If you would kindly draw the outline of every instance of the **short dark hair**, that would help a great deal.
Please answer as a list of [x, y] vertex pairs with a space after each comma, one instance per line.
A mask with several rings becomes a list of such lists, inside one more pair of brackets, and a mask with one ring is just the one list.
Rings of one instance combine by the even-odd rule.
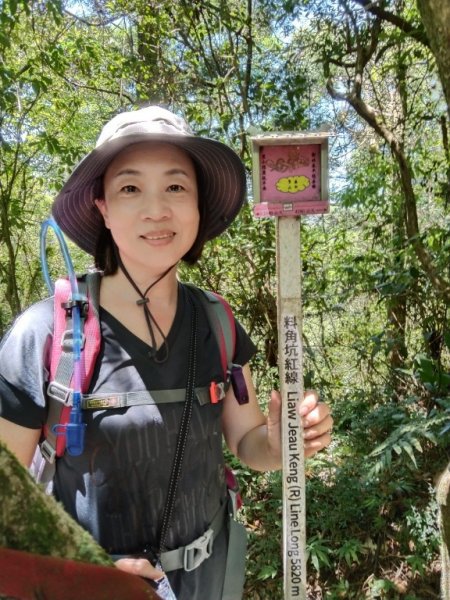
[[[207, 212], [206, 204], [202, 195], [203, 183], [203, 174], [201, 169], [193, 159], [196, 176], [198, 193], [199, 227], [197, 236], [191, 248], [181, 259], [189, 265], [195, 264], [200, 258], [205, 244], [207, 240], [206, 230]], [[115, 243], [112, 237], [110, 230], [103, 225], [101, 230], [98, 235], [94, 257], [96, 268], [102, 270], [105, 275], [111, 275], [117, 272], [119, 265], [117, 259], [115, 248]], [[104, 198], [103, 176], [93, 187], [95, 191], [93, 200]]]

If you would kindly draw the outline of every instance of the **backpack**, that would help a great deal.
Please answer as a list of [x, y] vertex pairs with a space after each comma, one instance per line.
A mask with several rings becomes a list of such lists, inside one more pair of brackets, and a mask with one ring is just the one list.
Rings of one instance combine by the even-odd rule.
[[[75, 303], [71, 298], [71, 286], [68, 278], [56, 280], [54, 298], [54, 331], [47, 392], [49, 408], [39, 447], [36, 452], [31, 469], [36, 480], [46, 485], [47, 491], [51, 491], [51, 484], [55, 471], [57, 458], [72, 449], [67, 446], [67, 432], [70, 428], [70, 418], [72, 407], [72, 387], [74, 356], [73, 349], [72, 310]], [[230, 384], [240, 405], [248, 401], [248, 394], [241, 367], [232, 363], [235, 350], [236, 338], [235, 322], [231, 308], [225, 300], [216, 293], [204, 291], [191, 284], [186, 284], [204, 308], [218, 345], [223, 373], [223, 383], [210, 382], [209, 389], [196, 389], [198, 401], [216, 403], [223, 399]], [[103, 398], [86, 396], [101, 343], [99, 311], [99, 294], [101, 275], [98, 271], [92, 271], [78, 279], [81, 325], [83, 359], [82, 363], [81, 388], [83, 395], [83, 409], [118, 408], [121, 394]], [[225, 465], [225, 478], [228, 491], [228, 514], [229, 546], [222, 599], [235, 600], [241, 597], [244, 580], [244, 570], [246, 547], [246, 533], [244, 527], [234, 519], [242, 503], [238, 483], [232, 470]], [[135, 392], [140, 398], [128, 398], [134, 393], [122, 394], [127, 396], [126, 405], [131, 406], [133, 402], [148, 403], [147, 392]], [[193, 546], [195, 564], [199, 553], [194, 541]], [[158, 402], [158, 397], [152, 392], [153, 401]], [[172, 401], [183, 400], [175, 394]]]

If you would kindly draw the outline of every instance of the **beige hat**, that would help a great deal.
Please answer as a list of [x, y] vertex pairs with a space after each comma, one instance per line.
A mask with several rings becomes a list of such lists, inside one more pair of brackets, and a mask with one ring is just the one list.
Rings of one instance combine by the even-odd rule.
[[99, 188], [99, 180], [103, 175], [109, 164], [117, 154], [129, 145], [145, 141], [163, 142], [173, 144], [183, 149], [189, 154], [201, 175], [199, 183], [201, 196], [204, 203], [204, 229], [207, 240], [214, 238], [225, 230], [237, 215], [246, 198], [246, 178], [244, 165], [236, 153], [224, 144], [207, 138], [195, 136], [185, 121], [167, 110], [157, 106], [150, 106], [139, 110], [119, 114], [105, 125], [94, 149], [78, 164], [54, 201], [52, 211], [54, 218], [63, 231], [81, 248], [90, 254], [94, 254], [98, 238], [104, 226], [103, 218], [94, 203], [95, 196]]

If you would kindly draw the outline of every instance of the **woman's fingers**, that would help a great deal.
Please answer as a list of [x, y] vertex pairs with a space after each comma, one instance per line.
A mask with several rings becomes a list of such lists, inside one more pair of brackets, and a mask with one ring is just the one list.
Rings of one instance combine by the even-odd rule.
[[154, 580], [158, 580], [165, 575], [161, 570], [157, 569], [145, 558], [133, 558], [121, 558], [115, 562], [115, 566], [119, 569], [128, 573]]
[[306, 439], [304, 441], [305, 457], [307, 458], [311, 457], [321, 450], [327, 447], [331, 442], [331, 436], [329, 432], [314, 438], [310, 440]]

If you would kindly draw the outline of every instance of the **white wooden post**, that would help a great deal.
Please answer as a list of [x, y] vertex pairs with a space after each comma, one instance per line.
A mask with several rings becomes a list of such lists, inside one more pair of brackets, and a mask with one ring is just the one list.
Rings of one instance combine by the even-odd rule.
[[283, 544], [284, 598], [306, 600], [306, 533], [305, 480], [303, 430], [297, 409], [298, 403], [303, 397], [302, 324], [301, 291], [300, 217], [276, 217], [277, 232], [276, 238], [278, 286], [278, 333], [280, 382], [282, 399], [282, 451], [283, 473]]

